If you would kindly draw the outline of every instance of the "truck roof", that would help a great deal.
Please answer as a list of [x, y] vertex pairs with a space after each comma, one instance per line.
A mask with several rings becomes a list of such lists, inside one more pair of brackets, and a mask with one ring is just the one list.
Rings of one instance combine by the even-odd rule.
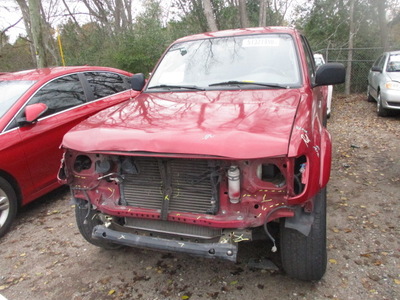
[[232, 36], [249, 35], [255, 34], [272, 33], [286, 33], [290, 34], [297, 33], [296, 29], [289, 27], [282, 27], [275, 26], [271, 27], [262, 27], [250, 28], [234, 29], [202, 33], [183, 37], [175, 41], [174, 43], [177, 43], [185, 41], [204, 39], [220, 37]]

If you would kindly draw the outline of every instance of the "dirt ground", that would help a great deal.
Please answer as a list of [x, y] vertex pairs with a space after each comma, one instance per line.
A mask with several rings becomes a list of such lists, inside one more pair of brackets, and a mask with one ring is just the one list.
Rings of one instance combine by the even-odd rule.
[[400, 299], [400, 126], [400, 115], [381, 119], [375, 115], [375, 103], [368, 103], [363, 94], [349, 97], [336, 97], [328, 125], [334, 141], [332, 172], [328, 190], [328, 268], [323, 280], [314, 283], [297, 281], [289, 278], [277, 268], [270, 264], [270, 260], [279, 266], [278, 255], [270, 255], [271, 244], [264, 242], [241, 244], [239, 250], [239, 262], [235, 264], [229, 262], [196, 258], [181, 254], [171, 254], [128, 248], [112, 251], [107, 251], [88, 244], [80, 235], [75, 224], [73, 208], [69, 200], [69, 192], [65, 189], [58, 190], [28, 206], [18, 215], [11, 232], [0, 240], [0, 294], [10, 300], [29, 299], [71, 299], [75, 300], [110, 299]]

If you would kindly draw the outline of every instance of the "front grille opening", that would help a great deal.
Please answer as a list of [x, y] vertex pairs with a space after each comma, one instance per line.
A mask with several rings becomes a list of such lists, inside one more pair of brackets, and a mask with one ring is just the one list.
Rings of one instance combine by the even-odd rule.
[[[219, 203], [218, 195], [221, 172], [217, 171], [220, 169], [213, 161], [197, 159], [164, 159], [153, 157], [135, 157], [134, 162], [135, 167], [129, 166], [123, 174], [125, 179], [122, 185], [122, 199], [121, 204], [140, 208], [152, 209], [162, 212], [165, 219], [167, 213], [174, 212], [187, 212], [203, 214], [217, 214]], [[127, 170], [135, 170], [131, 173]]]
[[395, 106], [400, 107], [400, 102], [388, 102], [390, 101], [387, 102], [389, 106]]
[[281, 187], [285, 185], [286, 184], [286, 180], [279, 167], [274, 164], [262, 164], [258, 166], [257, 174], [259, 179], [260, 179], [265, 182], [268, 182], [273, 184], [277, 187]]

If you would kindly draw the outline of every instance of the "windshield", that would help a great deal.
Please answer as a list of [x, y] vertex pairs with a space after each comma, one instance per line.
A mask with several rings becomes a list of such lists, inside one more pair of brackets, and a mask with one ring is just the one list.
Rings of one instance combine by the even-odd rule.
[[28, 90], [30, 86], [32, 86], [35, 81], [0, 81], [0, 117], [2, 117], [10, 108], [21, 96], [24, 93]]
[[387, 72], [400, 72], [400, 54], [395, 54], [397, 55], [391, 55], [389, 58], [389, 59], [387, 66]]
[[241, 36], [214, 38], [184, 42], [173, 45], [163, 58], [150, 80], [147, 90], [152, 91], [162, 89], [201, 89], [242, 88], [245, 84], [245, 88], [285, 88], [298, 87], [301, 83], [296, 47], [290, 34], [261, 34], [259, 35]]

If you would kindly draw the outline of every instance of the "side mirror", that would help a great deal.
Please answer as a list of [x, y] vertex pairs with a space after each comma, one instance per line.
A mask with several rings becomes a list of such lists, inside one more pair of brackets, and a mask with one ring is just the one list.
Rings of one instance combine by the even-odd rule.
[[383, 71], [381, 67], [375, 66], [374, 65], [371, 69], [372, 71], [382, 73], [382, 71]]
[[344, 65], [340, 63], [327, 63], [325, 64], [320, 66], [316, 71], [315, 86], [331, 85], [340, 84], [345, 82], [346, 73]]
[[137, 73], [139, 74], [134, 74], [131, 78], [131, 88], [136, 91], [141, 91], [143, 88], [145, 84], [145, 78], [143, 73]]
[[21, 125], [25, 125], [35, 123], [39, 118], [42, 115], [48, 110], [48, 106], [46, 104], [42, 103], [34, 103], [36, 104], [29, 105], [25, 107], [25, 118], [20, 118], [17, 122]]

